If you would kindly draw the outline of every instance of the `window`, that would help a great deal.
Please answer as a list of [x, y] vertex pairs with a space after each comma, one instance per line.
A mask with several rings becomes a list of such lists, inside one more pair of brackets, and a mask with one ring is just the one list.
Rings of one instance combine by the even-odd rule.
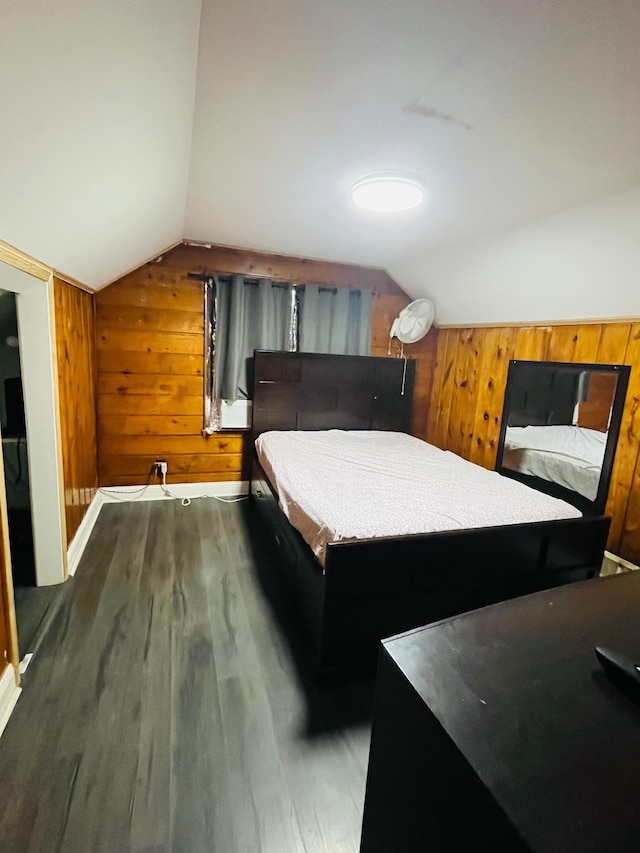
[[241, 275], [219, 276], [208, 278], [205, 285], [205, 433], [210, 434], [222, 428], [240, 428], [249, 426], [251, 419], [250, 402], [252, 387], [251, 366], [254, 349], [262, 349], [368, 355], [370, 351], [372, 292], [311, 285], [294, 286], [290, 283], [245, 277]]

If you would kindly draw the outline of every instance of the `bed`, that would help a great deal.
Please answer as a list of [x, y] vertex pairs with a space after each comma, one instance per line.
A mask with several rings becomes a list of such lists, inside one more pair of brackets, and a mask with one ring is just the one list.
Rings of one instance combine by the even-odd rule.
[[[265, 521], [278, 555], [275, 564], [292, 594], [313, 642], [317, 666], [323, 674], [374, 664], [380, 639], [461, 612], [529, 592], [595, 576], [600, 567], [610, 520], [601, 516], [585, 517], [568, 505], [557, 519], [518, 520], [511, 517], [509, 523], [483, 518], [484, 496], [494, 487], [482, 482], [477, 503], [481, 526], [467, 527], [462, 516], [448, 529], [370, 535], [366, 520], [359, 536], [341, 535], [313, 548], [287, 519], [279, 505], [287, 502], [278, 492], [278, 476], [263, 455], [261, 464], [256, 452], [252, 462], [251, 493], [253, 503]], [[415, 363], [396, 359], [257, 351], [254, 364], [253, 438], [259, 447], [265, 443], [264, 433], [346, 431], [381, 433], [407, 433], [409, 428]], [[334, 486], [334, 497], [353, 484], [341, 459], [335, 469], [343, 474]], [[355, 485], [348, 500], [359, 507], [370, 501], [365, 488]], [[464, 490], [463, 460], [449, 460], [459, 468], [454, 480], [461, 494]], [[423, 485], [417, 468], [410, 466], [419, 487]], [[479, 469], [482, 475], [501, 476]], [[293, 481], [304, 475], [291, 473]]]

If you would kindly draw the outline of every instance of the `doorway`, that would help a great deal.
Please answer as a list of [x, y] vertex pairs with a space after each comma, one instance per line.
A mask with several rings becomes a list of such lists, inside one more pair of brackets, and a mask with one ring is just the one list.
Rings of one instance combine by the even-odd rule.
[[21, 661], [35, 648], [36, 639], [47, 618], [56, 593], [56, 587], [37, 587], [36, 583], [27, 438], [16, 299], [16, 293], [0, 289], [0, 417], [12, 574], [20, 656]]
[[[53, 328], [53, 309], [50, 284], [1, 262], [0, 263], [0, 316], [0, 356], [4, 364], [0, 368], [0, 419], [2, 424], [5, 490], [7, 496], [10, 545], [20, 658], [29, 652], [56, 596], [56, 585], [67, 579], [60, 469]], [[2, 325], [3, 313], [7, 319]]]
[[14, 584], [24, 586], [35, 586], [35, 573], [26, 431], [16, 305], [16, 296], [12, 291], [0, 290], [0, 418], [11, 555]]

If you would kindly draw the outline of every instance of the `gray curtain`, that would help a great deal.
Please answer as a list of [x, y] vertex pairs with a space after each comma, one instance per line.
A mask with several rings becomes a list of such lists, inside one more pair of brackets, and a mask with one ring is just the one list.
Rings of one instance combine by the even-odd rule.
[[249, 362], [255, 349], [288, 350], [292, 307], [292, 285], [284, 283], [275, 283], [268, 279], [252, 280], [235, 274], [231, 279], [216, 278], [216, 342], [215, 365], [215, 398], [228, 400], [247, 399], [251, 397], [250, 377], [248, 372]]
[[371, 355], [371, 316], [372, 292], [367, 290], [357, 291], [344, 288], [332, 288], [306, 285], [303, 291], [299, 292], [300, 305], [299, 324], [299, 350], [305, 352], [362, 355]]

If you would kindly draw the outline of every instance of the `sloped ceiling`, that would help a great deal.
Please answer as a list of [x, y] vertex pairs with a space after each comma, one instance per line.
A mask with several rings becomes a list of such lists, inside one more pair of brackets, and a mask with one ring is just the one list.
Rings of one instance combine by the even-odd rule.
[[[0, 237], [93, 287], [102, 285], [180, 238], [385, 267], [412, 296], [431, 295], [444, 322], [480, 322], [618, 316], [640, 313], [632, 287], [640, 258], [626, 237], [640, 228], [640, 158], [636, 155], [640, 129], [640, 5], [634, 0], [395, 0], [269, 0], [202, 0], [182, 0], [17, 2], [4, 3], [0, 42], [0, 92], [12, 118], [1, 138]], [[397, 216], [367, 214], [350, 205], [349, 187], [363, 173], [390, 168], [416, 172], [430, 188], [425, 208]], [[549, 279], [538, 300], [521, 301], [520, 274], [535, 268]], [[623, 251], [619, 296], [602, 306], [602, 284], [613, 273], [607, 261]], [[559, 276], [553, 265], [564, 233], [570, 234]], [[594, 265], [592, 241], [604, 230], [607, 234]], [[625, 240], [620, 247], [616, 229], [622, 205]], [[503, 263], [502, 240], [509, 246], [509, 263]], [[591, 240], [588, 263], [580, 247]], [[478, 258], [482, 274], [469, 261]]]
[[0, 18], [0, 238], [90, 287], [100, 286], [182, 238], [191, 141], [200, 5], [198, 0], [3, 0]]

